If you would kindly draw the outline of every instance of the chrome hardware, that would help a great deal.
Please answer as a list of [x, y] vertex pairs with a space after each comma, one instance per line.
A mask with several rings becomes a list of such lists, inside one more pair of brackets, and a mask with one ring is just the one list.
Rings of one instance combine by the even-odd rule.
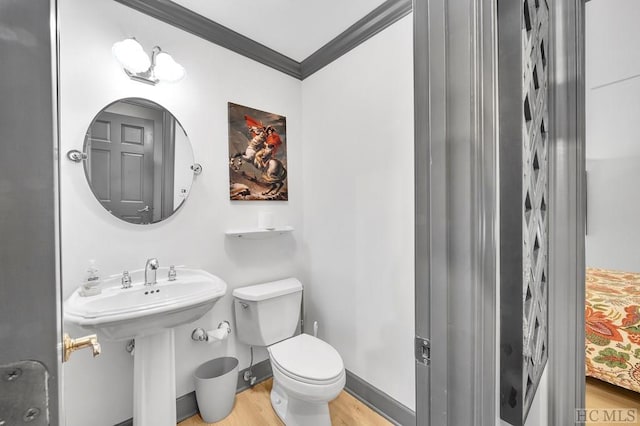
[[430, 343], [429, 339], [422, 338], [416, 335], [415, 342], [415, 355], [416, 361], [424, 365], [430, 365]]
[[156, 271], [159, 267], [159, 261], [155, 258], [151, 258], [147, 260], [145, 267], [145, 286], [153, 285], [157, 283], [156, 276]]
[[[250, 383], [250, 386], [254, 386], [257, 380], [257, 377], [253, 375], [252, 371], [250, 370], [246, 370], [243, 374], [243, 380]], [[280, 402], [279, 398], [276, 402], [279, 404]]]
[[125, 348], [128, 353], [132, 356], [136, 355], [135, 354], [135, 341], [136, 340], [132, 339], [128, 341]]
[[220, 322], [217, 328], [219, 329], [224, 327], [227, 331], [227, 334], [231, 334], [231, 327], [229, 321], [223, 320], [225, 321]]
[[142, 209], [137, 210], [137, 212], [141, 213], [145, 212], [149, 212], [150, 211], [150, 207], [147, 205]]
[[[253, 386], [257, 380], [257, 377], [253, 375], [252, 366], [253, 368], [254, 353], [253, 346], [250, 346], [250, 362], [249, 367], [245, 370], [243, 374], [243, 378], [245, 382], [249, 382], [250, 386]], [[279, 403], [279, 398], [277, 402]]]
[[191, 338], [195, 341], [206, 341], [207, 337], [206, 330], [200, 327], [198, 327], [192, 331]]
[[67, 158], [71, 161], [78, 163], [88, 158], [87, 154], [82, 152], [78, 150], [71, 150], [67, 152]]
[[122, 284], [121, 288], [123, 289], [127, 289], [132, 287], [132, 281], [129, 272], [125, 270], [123, 273], [121, 280], [121, 284]]
[[249, 307], [249, 305], [248, 304], [243, 302], [239, 302], [239, 303], [242, 307], [244, 309], [248, 309]]
[[199, 163], [195, 163], [190, 167], [193, 171], [195, 175], [198, 175], [202, 173], [202, 167]]
[[177, 276], [177, 273], [174, 265], [171, 265], [169, 270], [168, 273], [168, 280], [171, 281], [175, 281]]
[[63, 339], [64, 349], [63, 362], [67, 362], [74, 351], [86, 348], [92, 348], [93, 356], [95, 357], [101, 354], [101, 346], [97, 339], [97, 335], [95, 334], [90, 335], [80, 338], [76, 339], [72, 339], [66, 332]]
[[[209, 337], [206, 330], [200, 327], [198, 327], [192, 331], [191, 338], [195, 341], [209, 341]], [[231, 334], [231, 327], [229, 322], [225, 320], [219, 323], [217, 329], [221, 329], [224, 328], [227, 332], [227, 334]]]

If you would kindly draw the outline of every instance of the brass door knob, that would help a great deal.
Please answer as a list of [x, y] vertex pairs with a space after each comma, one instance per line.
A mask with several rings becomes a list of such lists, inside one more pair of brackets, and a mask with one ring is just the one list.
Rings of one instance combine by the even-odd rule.
[[64, 349], [63, 362], [67, 362], [71, 355], [71, 353], [77, 350], [87, 348], [92, 348], [94, 358], [95, 357], [101, 354], [101, 347], [96, 334], [89, 335], [81, 338], [73, 339], [65, 332], [63, 339]]

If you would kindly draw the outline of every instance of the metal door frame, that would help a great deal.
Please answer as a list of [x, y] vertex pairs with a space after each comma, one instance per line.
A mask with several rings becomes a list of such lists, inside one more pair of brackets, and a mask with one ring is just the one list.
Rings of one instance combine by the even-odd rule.
[[549, 350], [549, 425], [577, 424], [575, 409], [585, 407], [585, 349], [584, 330], [585, 268], [585, 204], [586, 200], [585, 151], [584, 16], [584, 0], [555, 0], [552, 5], [551, 24], [552, 38], [550, 111], [553, 148], [550, 152], [550, 225]]
[[471, 0], [454, 2], [445, 0], [414, 0], [415, 157], [416, 297], [416, 335], [430, 340], [430, 367], [416, 362], [417, 425], [479, 425], [496, 424], [496, 379], [497, 227], [497, 131], [497, 0]]
[[63, 303], [62, 280], [61, 205], [61, 189], [60, 162], [62, 158], [60, 151], [60, 66], [60, 29], [59, 25], [60, 21], [58, 0], [51, 0], [50, 16], [51, 46], [51, 79], [54, 97], [52, 104], [53, 123], [54, 167], [54, 204], [55, 234], [55, 258], [56, 272], [55, 276], [56, 294], [56, 317], [57, 321], [56, 328], [58, 380], [57, 384], [58, 416], [51, 424], [54, 426], [58, 424], [62, 426], [66, 425], [66, 416], [64, 394], [64, 378], [63, 357], [64, 346], [63, 339]]
[[48, 413], [39, 413], [33, 424], [46, 420], [43, 416], [48, 415], [48, 424], [57, 425], [61, 422], [62, 397], [61, 336], [61, 294], [59, 266], [58, 127], [57, 90], [57, 0], [38, 2], [0, 1], [0, 20], [8, 35], [0, 46], [8, 49], [3, 51], [2, 76], [12, 76], [0, 80], [4, 97], [0, 103], [1, 114], [0, 137], [2, 152], [0, 158], [3, 186], [2, 201], [9, 212], [0, 219], [0, 233], [3, 237], [0, 259], [1, 279], [0, 317], [6, 326], [2, 335], [3, 351], [0, 351], [0, 365], [29, 360], [42, 364], [47, 370]]
[[[495, 424], [497, 417], [497, 338], [496, 324], [497, 260], [500, 251], [497, 242], [498, 181], [497, 172], [497, 0], [414, 0], [415, 189], [416, 263], [416, 335], [430, 340], [430, 367], [416, 362], [416, 416], [418, 425]], [[549, 425], [574, 424], [576, 408], [584, 407], [584, 132], [584, 0], [549, 0], [551, 4], [550, 103], [550, 205], [549, 372]]]

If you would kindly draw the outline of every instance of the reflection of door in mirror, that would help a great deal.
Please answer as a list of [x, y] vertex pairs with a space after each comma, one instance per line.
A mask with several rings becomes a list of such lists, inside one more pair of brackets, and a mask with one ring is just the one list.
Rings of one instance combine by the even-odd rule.
[[111, 213], [127, 221], [135, 223], [147, 223], [151, 221], [153, 210], [153, 149], [154, 125], [153, 121], [109, 112], [101, 112], [89, 130], [88, 141], [90, 152], [89, 176], [98, 199]]
[[87, 174], [96, 195], [105, 208], [118, 217], [128, 222], [141, 224], [157, 222], [173, 212], [173, 170], [175, 119], [156, 106], [143, 104], [141, 100], [115, 103], [99, 114], [91, 126], [87, 135], [87, 149], [90, 154], [87, 166]]

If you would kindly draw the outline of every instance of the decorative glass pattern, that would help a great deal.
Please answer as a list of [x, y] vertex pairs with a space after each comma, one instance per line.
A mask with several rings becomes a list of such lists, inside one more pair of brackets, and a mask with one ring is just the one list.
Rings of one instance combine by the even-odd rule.
[[549, 37], [549, 8], [546, 0], [524, 0], [522, 27], [523, 114], [522, 161], [523, 179], [522, 183], [523, 221], [523, 279], [522, 284], [523, 310], [523, 371], [524, 413], [528, 411], [547, 359], [547, 333], [548, 219], [547, 214], [548, 192], [548, 77], [547, 56]]
[[549, 67], [548, 58], [550, 35], [548, 0], [522, 0], [498, 3], [499, 85], [499, 112], [500, 237], [500, 418], [515, 426], [524, 425], [548, 357], [548, 272], [549, 132], [548, 100], [549, 96]]

